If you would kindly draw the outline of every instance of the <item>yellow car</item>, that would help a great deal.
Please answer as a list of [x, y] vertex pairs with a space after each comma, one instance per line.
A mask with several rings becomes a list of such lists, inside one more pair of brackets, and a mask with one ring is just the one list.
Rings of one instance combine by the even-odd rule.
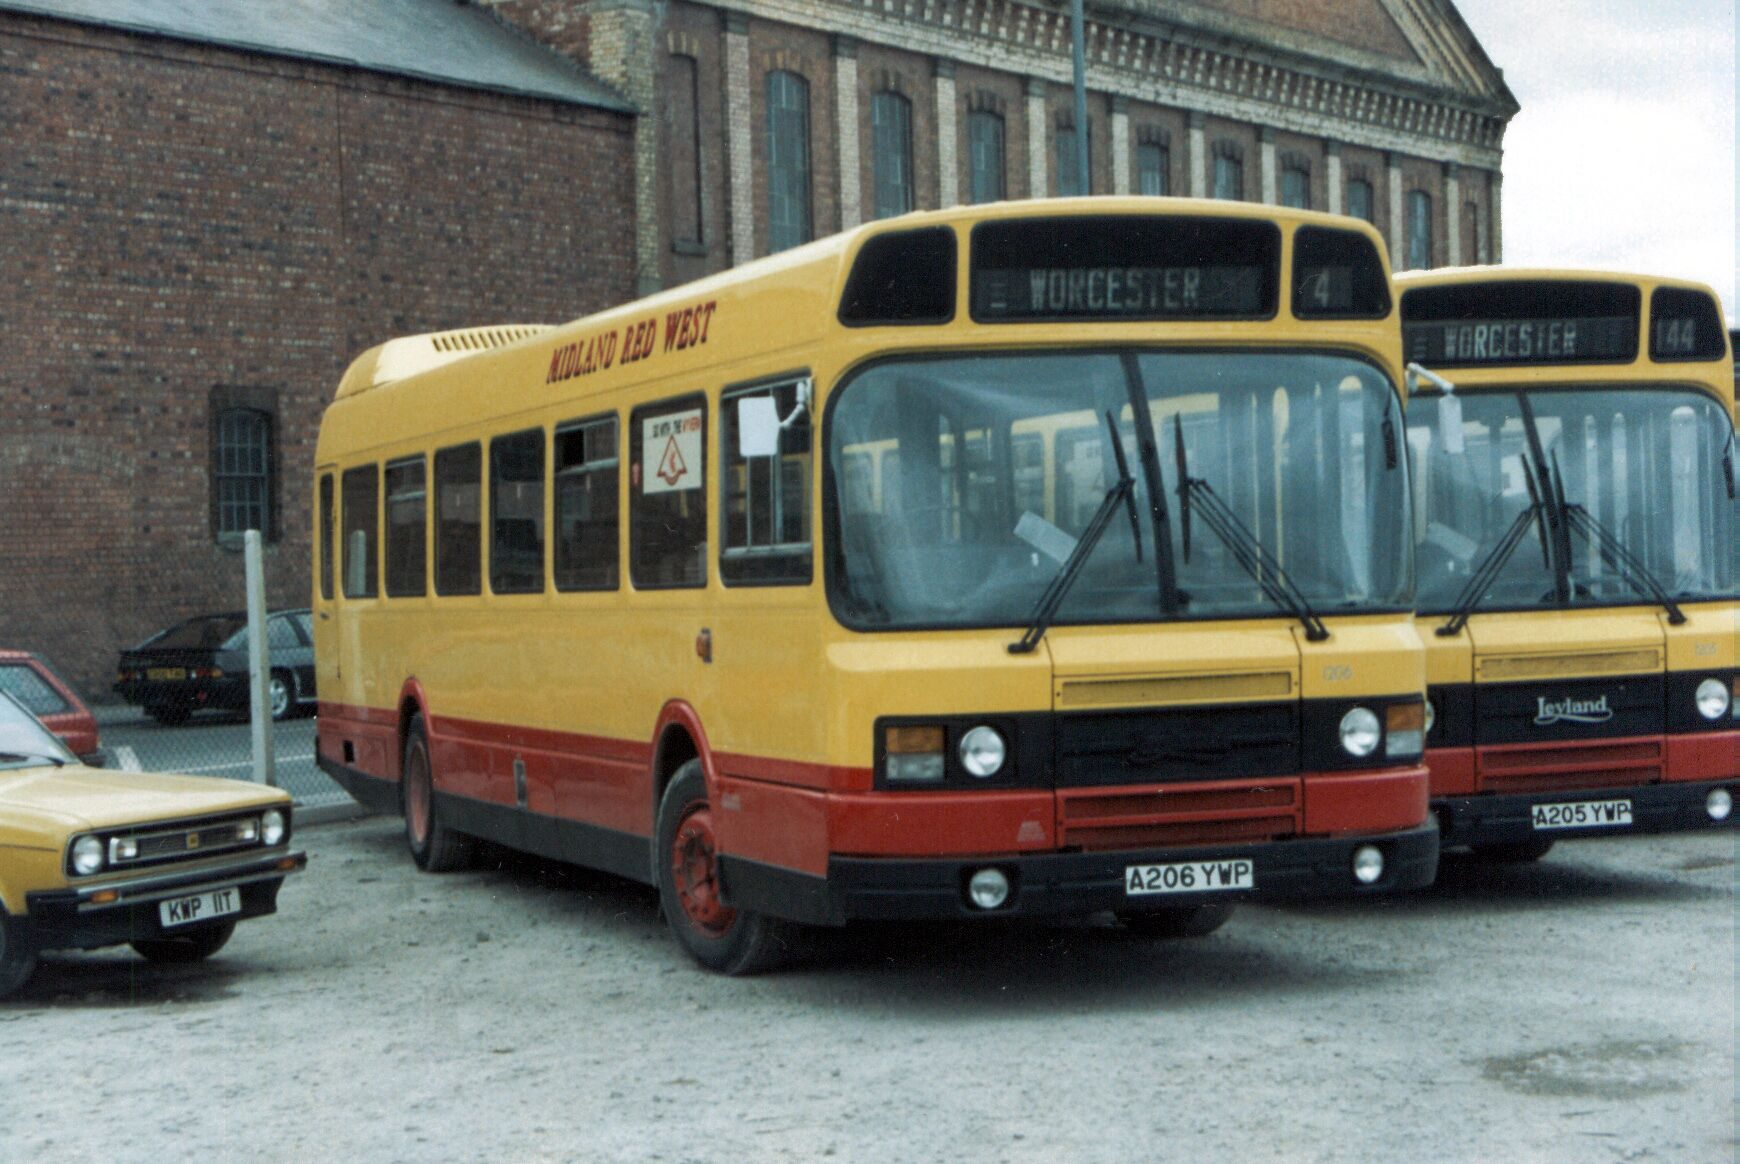
[[190, 962], [208, 958], [225, 944], [239, 921], [272, 913], [284, 877], [305, 867], [306, 854], [291, 851], [291, 799], [279, 790], [247, 782], [183, 776], [130, 773], [86, 767], [10, 696], [0, 691], [0, 998], [27, 982], [43, 949], [86, 949], [126, 944], [151, 961]]

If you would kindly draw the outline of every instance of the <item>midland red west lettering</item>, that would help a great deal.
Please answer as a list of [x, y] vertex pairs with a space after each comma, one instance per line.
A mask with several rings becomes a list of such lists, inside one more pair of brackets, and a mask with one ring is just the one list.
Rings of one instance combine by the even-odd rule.
[[665, 322], [664, 351], [680, 350], [706, 343], [711, 317], [716, 307], [716, 301], [709, 301], [703, 304], [667, 313]]
[[[625, 326], [621, 329], [558, 347], [552, 355], [545, 383], [555, 383], [610, 368], [619, 361], [625, 365], [652, 357], [658, 352], [659, 319], [655, 316]], [[681, 350], [707, 342], [711, 319], [717, 304], [714, 300], [667, 314], [665, 318], [663, 351]]]
[[610, 366], [615, 362], [618, 340], [617, 333], [611, 332], [557, 348], [553, 353], [550, 367], [546, 377], [546, 383], [553, 383], [585, 375]]

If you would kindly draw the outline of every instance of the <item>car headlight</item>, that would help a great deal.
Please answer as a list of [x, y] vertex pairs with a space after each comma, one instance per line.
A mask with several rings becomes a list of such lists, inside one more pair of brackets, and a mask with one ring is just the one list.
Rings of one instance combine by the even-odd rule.
[[1378, 747], [1381, 737], [1381, 726], [1377, 715], [1368, 708], [1356, 707], [1346, 713], [1340, 723], [1340, 740], [1345, 751], [1356, 758], [1370, 756]]
[[91, 875], [101, 871], [104, 865], [104, 848], [102, 842], [95, 836], [82, 836], [74, 844], [72, 850], [72, 863], [74, 871], [80, 875]]
[[1727, 684], [1718, 679], [1708, 678], [1701, 682], [1696, 689], [1695, 696], [1698, 711], [1705, 719], [1713, 721], [1721, 718], [1728, 712], [1730, 705], [1730, 696]]
[[958, 748], [959, 759], [964, 769], [974, 777], [989, 778], [1003, 769], [1007, 754], [1006, 744], [1000, 733], [988, 726], [981, 725], [971, 729], [962, 736]]
[[269, 846], [278, 844], [284, 839], [286, 828], [285, 817], [281, 811], [273, 809], [264, 813], [261, 818], [261, 839], [263, 844]]

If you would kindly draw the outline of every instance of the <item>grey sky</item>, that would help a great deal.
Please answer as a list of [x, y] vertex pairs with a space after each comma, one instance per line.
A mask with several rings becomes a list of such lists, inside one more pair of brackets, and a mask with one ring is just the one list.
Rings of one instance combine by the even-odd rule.
[[1506, 135], [1503, 198], [1503, 256], [1505, 264], [1602, 267], [1698, 279], [1715, 287], [1732, 319], [1737, 305], [1740, 265], [1736, 260], [1735, 0], [1453, 0], [1523, 106]]

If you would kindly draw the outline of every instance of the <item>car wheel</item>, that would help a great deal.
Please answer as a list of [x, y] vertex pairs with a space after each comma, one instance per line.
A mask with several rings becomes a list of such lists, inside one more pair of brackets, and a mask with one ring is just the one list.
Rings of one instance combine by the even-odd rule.
[[292, 713], [296, 703], [293, 677], [285, 672], [273, 671], [268, 682], [268, 700], [271, 717], [274, 721], [282, 721], [288, 719]]
[[190, 963], [202, 961], [217, 953], [228, 941], [235, 930], [236, 921], [203, 926], [179, 937], [133, 941], [130, 945], [135, 951], [147, 960], [156, 963]]
[[7, 997], [22, 987], [31, 977], [37, 966], [37, 953], [30, 939], [28, 924], [25, 920], [12, 918], [0, 908], [0, 998]]
[[1191, 907], [1179, 907], [1139, 913], [1121, 913], [1117, 915], [1127, 930], [1135, 935], [1147, 938], [1184, 938], [1207, 936], [1222, 927], [1232, 916], [1235, 906], [1231, 903], [1212, 903]]
[[434, 798], [434, 785], [431, 759], [422, 717], [414, 714], [408, 729], [401, 778], [401, 795], [407, 845], [417, 866], [427, 872], [442, 872], [460, 869], [469, 864], [473, 849], [472, 838], [448, 827], [439, 820]]
[[192, 712], [187, 706], [179, 704], [154, 704], [146, 706], [145, 711], [152, 719], [165, 726], [177, 726], [186, 722]]
[[658, 813], [655, 854], [657, 881], [662, 912], [679, 941], [700, 964], [727, 975], [745, 975], [773, 969], [799, 954], [803, 928], [789, 922], [725, 905], [721, 895], [716, 833], [700, 761], [692, 759], [678, 769], [661, 800]]
[[1540, 860], [1553, 848], [1555, 841], [1545, 838], [1531, 838], [1524, 841], [1471, 846], [1471, 852], [1477, 859], [1494, 863], [1527, 863]]

